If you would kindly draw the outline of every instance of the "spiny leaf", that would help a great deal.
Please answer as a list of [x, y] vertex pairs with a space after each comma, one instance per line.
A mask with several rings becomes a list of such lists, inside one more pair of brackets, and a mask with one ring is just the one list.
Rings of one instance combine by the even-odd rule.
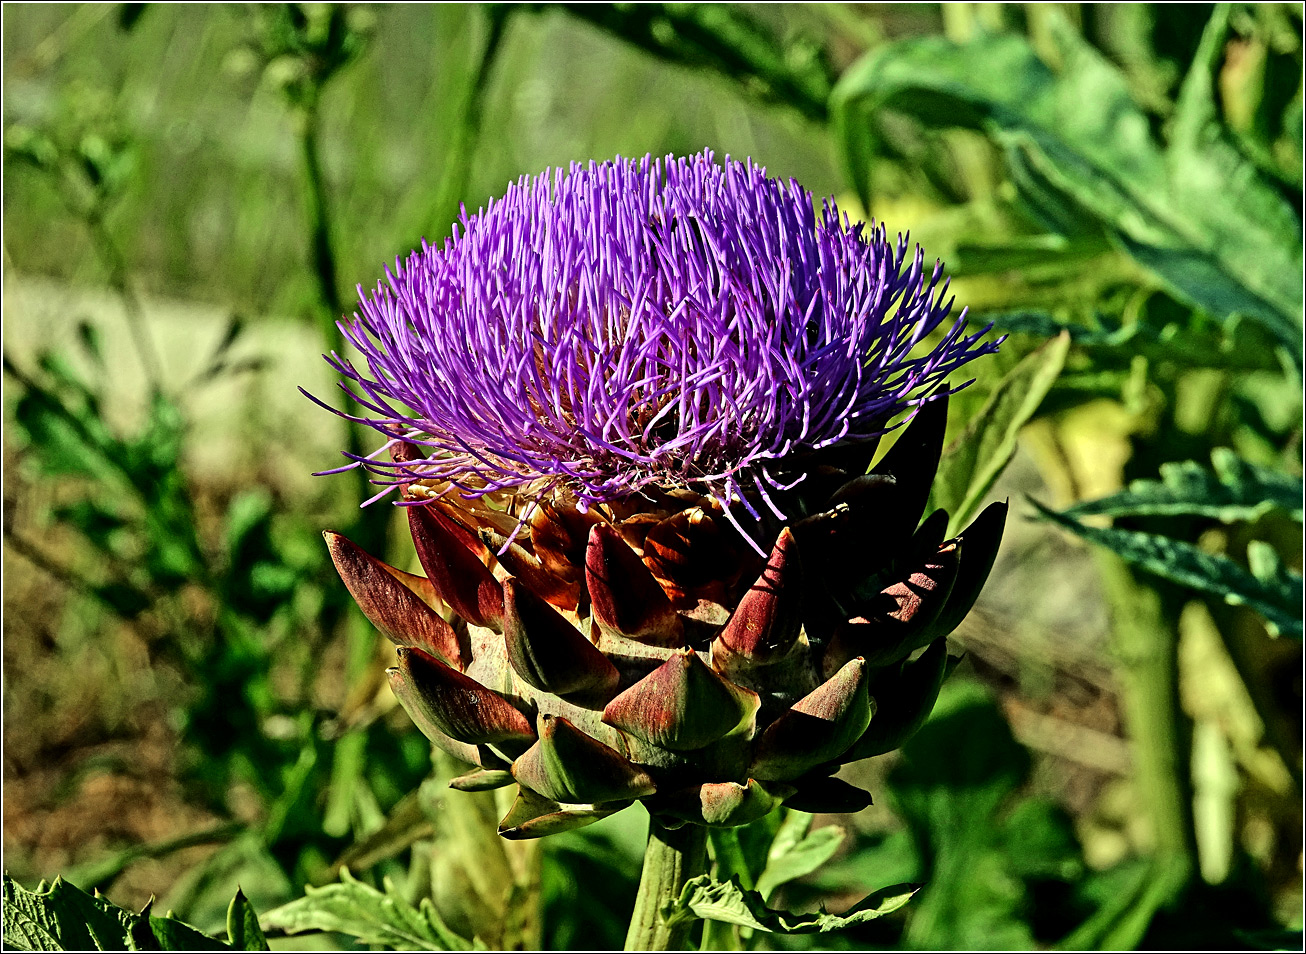
[[34, 891], [28, 891], [7, 875], [3, 879], [3, 942], [6, 947], [37, 951], [226, 950], [224, 944], [175, 919], [155, 917], [149, 914], [149, 905], [139, 914], [133, 914], [58, 878], [47, 888], [43, 883]]
[[930, 509], [942, 508], [950, 513], [949, 536], [968, 524], [983, 498], [1014, 454], [1019, 430], [1033, 415], [1063, 369], [1070, 342], [1069, 336], [1064, 334], [1044, 344], [1021, 360], [997, 385], [982, 409], [967, 425], [961, 436], [945, 450], [931, 492]]
[[921, 885], [903, 884], [888, 887], [874, 893], [855, 905], [846, 914], [838, 916], [825, 913], [796, 914], [768, 908], [759, 892], [743, 890], [735, 878], [726, 883], [717, 882], [705, 874], [687, 882], [679, 899], [671, 903], [664, 915], [669, 924], [677, 924], [695, 917], [720, 921], [770, 933], [787, 934], [827, 933], [879, 918], [902, 908], [919, 889]]
[[1189, 543], [1158, 535], [1126, 530], [1088, 527], [1068, 516], [1051, 510], [1031, 500], [1041, 515], [1089, 541], [1111, 549], [1128, 562], [1173, 582], [1216, 596], [1233, 605], [1246, 605], [1264, 616], [1272, 633], [1301, 639], [1303, 628], [1301, 613], [1303, 586], [1302, 577], [1286, 569], [1265, 545], [1253, 548], [1253, 573], [1227, 557], [1208, 554]]
[[419, 908], [413, 908], [386, 879], [384, 893], [353, 878], [346, 869], [342, 869], [340, 883], [315, 888], [309, 887], [305, 896], [273, 910], [263, 917], [263, 925], [293, 934], [308, 931], [329, 931], [348, 935], [364, 943], [411, 950], [469, 950], [470, 943], [454, 933], [446, 926], [429, 899], [423, 899]]
[[152, 916], [149, 912], [151, 905], [147, 905], [132, 928], [130, 944], [137, 950], [189, 951], [204, 950], [225, 950], [228, 946], [173, 918]]
[[1097, 500], [1079, 503], [1064, 511], [1064, 515], [1075, 519], [1089, 515], [1126, 516], [1169, 516], [1186, 515], [1214, 517], [1223, 521], [1254, 520], [1277, 507], [1301, 523], [1303, 486], [1302, 480], [1244, 461], [1228, 448], [1216, 448], [1212, 453], [1213, 472], [1194, 461], [1161, 464], [1161, 481], [1138, 480], [1131, 483], [1128, 489]]

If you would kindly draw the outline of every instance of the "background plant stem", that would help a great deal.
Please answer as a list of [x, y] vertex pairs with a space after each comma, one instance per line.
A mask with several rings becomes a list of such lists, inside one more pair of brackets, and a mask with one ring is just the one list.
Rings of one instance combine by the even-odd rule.
[[1179, 685], [1177, 608], [1168, 606], [1165, 596], [1154, 587], [1140, 583], [1124, 562], [1112, 553], [1099, 550], [1095, 552], [1114, 619], [1113, 631], [1127, 734], [1131, 742], [1140, 794], [1154, 829], [1156, 874], [1171, 885], [1163, 904], [1175, 901], [1198, 871], [1191, 779], [1191, 727], [1180, 706]]
[[706, 872], [707, 829], [703, 827], [689, 824], [674, 830], [666, 828], [654, 817], [649, 818], [649, 833], [635, 906], [625, 944], [625, 950], [684, 950], [693, 921], [670, 926], [662, 917], [662, 909], [665, 904], [678, 898], [685, 882]]
[[152, 338], [146, 326], [141, 302], [129, 280], [127, 264], [121, 251], [104, 223], [102, 211], [97, 209], [87, 216], [87, 224], [93, 238], [95, 247], [110, 274], [110, 283], [122, 299], [126, 323], [152, 396], [158, 396], [162, 390], [162, 364]]
[[470, 81], [461, 119], [443, 169], [439, 186], [432, 204], [425, 212], [418, 228], [430, 230], [429, 235], [446, 236], [451, 225], [458, 217], [461, 203], [468, 199], [472, 162], [481, 133], [486, 95], [490, 76], [498, 56], [506, 28], [514, 13], [511, 6], [484, 6], [487, 34]]
[[[344, 306], [338, 291], [336, 260], [326, 183], [320, 155], [318, 95], [312, 95], [302, 107], [300, 118], [300, 141], [314, 271], [317, 280], [320, 306], [318, 313], [323, 339], [330, 351], [339, 354], [345, 351], [345, 339], [336, 322], [344, 314]], [[355, 519], [347, 535], [367, 551], [385, 556], [389, 521], [382, 519]], [[363, 427], [355, 422], [348, 421], [346, 446], [349, 454], [362, 457], [366, 452]], [[369, 498], [374, 492], [366, 471], [360, 467], [353, 470], [357, 487], [356, 495], [359, 502]]]

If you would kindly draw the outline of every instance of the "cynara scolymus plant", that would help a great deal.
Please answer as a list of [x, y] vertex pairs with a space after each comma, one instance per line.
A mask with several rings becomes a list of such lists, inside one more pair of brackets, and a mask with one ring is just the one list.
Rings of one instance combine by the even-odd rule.
[[[361, 465], [406, 508], [423, 578], [386, 565], [337, 534], [326, 534], [337, 569], [368, 618], [400, 647], [391, 682], [400, 701], [432, 743], [474, 767], [453, 786], [472, 790], [517, 784], [520, 794], [499, 828], [506, 838], [531, 838], [581, 826], [641, 802], [651, 815], [650, 842], [631, 944], [660, 947], [677, 942], [660, 906], [703, 869], [706, 827], [747, 825], [782, 804], [805, 811], [859, 810], [870, 796], [833, 776], [840, 765], [897, 748], [929, 714], [947, 667], [945, 637], [970, 609], [997, 553], [1006, 506], [992, 506], [957, 538], [945, 540], [946, 513], [921, 518], [943, 444], [949, 372], [996, 347], [951, 314], [941, 267], [879, 229], [850, 224], [829, 201], [816, 211], [811, 194], [752, 165], [693, 158], [595, 163], [520, 181], [480, 212], [467, 215], [442, 249], [425, 245], [386, 275], [343, 329], [363, 360], [330, 359], [385, 444]], [[911, 423], [868, 475], [881, 437], [905, 417]]]

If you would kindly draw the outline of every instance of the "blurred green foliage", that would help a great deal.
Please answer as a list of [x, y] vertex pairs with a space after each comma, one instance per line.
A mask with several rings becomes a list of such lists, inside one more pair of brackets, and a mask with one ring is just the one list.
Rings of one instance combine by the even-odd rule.
[[[437, 762], [380, 691], [378, 648], [335, 582], [315, 533], [330, 523], [385, 553], [387, 519], [355, 512], [360, 485], [306, 499], [256, 469], [210, 487], [193, 467], [195, 405], [207, 389], [264, 375], [269, 359], [247, 343], [285, 314], [337, 350], [346, 286], [451, 223], [517, 176], [574, 160], [711, 148], [752, 158], [914, 236], [948, 263], [958, 300], [1010, 337], [951, 404], [952, 436], [933, 497], [957, 525], [985, 501], [1020, 442], [1052, 496], [1035, 511], [1093, 544], [1115, 627], [1110, 650], [1142, 838], [1107, 864], [1088, 863], [1085, 820], [1039, 791], [1036, 763], [1008, 726], [1012, 697], [997, 701], [964, 672], [946, 687], [931, 721], [886, 767], [874, 824], [820, 825], [793, 811], [712, 838], [714, 873], [681, 907], [701, 918], [704, 948], [812, 947], [773, 928], [821, 923], [761, 909], [849, 903], [887, 885], [926, 884], [908, 905], [875, 902], [819, 947], [994, 948], [1271, 947], [1300, 944], [1300, 803], [1302, 17], [1299, 5], [846, 5], [542, 4], [409, 8], [298, 4], [202, 10], [130, 4], [46, 9], [11, 5], [5, 19], [5, 273], [108, 286], [122, 308], [129, 364], [107, 358], [105, 320], [80, 320], [71, 339], [16, 355], [13, 309], [6, 339], [6, 452], [20, 464], [22, 508], [6, 497], [5, 547], [69, 594], [60, 626], [135, 633], [175, 733], [183, 801], [204, 808], [214, 825], [82, 860], [69, 880], [109, 891], [132, 866], [217, 843], [185, 866], [164, 900], [185, 920], [243, 950], [266, 945], [258, 919], [278, 943], [410, 947], [619, 947], [632, 904], [643, 835], [629, 813], [526, 849], [494, 837], [495, 794], [448, 792], [457, 767]], [[78, 947], [80, 925], [149, 947], [198, 946], [185, 923], [124, 911], [61, 883], [34, 894], [6, 880], [5, 943]], [[172, 373], [146, 312], [147, 295], [212, 300], [236, 315], [189, 379]], [[88, 652], [6, 629], [9, 675], [46, 656], [59, 675]], [[245, 433], [254, 457], [297, 458], [304, 450]], [[143, 406], [120, 414], [124, 380], [145, 381]], [[59, 706], [60, 686], [18, 698]], [[5, 715], [23, 719], [8, 674]], [[363, 449], [363, 435], [340, 428], [342, 447]]]

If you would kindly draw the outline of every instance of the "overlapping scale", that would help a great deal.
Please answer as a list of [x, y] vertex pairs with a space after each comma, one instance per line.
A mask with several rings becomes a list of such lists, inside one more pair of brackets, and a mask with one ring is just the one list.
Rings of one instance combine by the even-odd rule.
[[[721, 523], [719, 504], [683, 489], [582, 511], [558, 497], [536, 502], [526, 514], [476, 503], [460, 511], [454, 496], [408, 509], [415, 545], [425, 576], [414, 576], [373, 558], [336, 533], [326, 538], [339, 574], [372, 623], [401, 648], [390, 679], [398, 700], [434, 744], [474, 768], [451, 785], [470, 792], [517, 784], [520, 793], [499, 828], [505, 838], [531, 838], [581, 827], [641, 801], [665, 825], [738, 826], [761, 817], [782, 803], [804, 811], [857, 811], [871, 803], [869, 794], [832, 775], [841, 764], [885, 753], [902, 744], [927, 718], [949, 666], [945, 636], [967, 614], [996, 557], [1006, 514], [1006, 504], [991, 505], [953, 540], [943, 540], [948, 514], [921, 515], [935, 464], [947, 411], [940, 400], [926, 406], [871, 474], [862, 474], [875, 442], [812, 456], [812, 483], [796, 485], [785, 507], [806, 517], [774, 529], [770, 554], [762, 558]], [[410, 501], [428, 492], [414, 485]]]

